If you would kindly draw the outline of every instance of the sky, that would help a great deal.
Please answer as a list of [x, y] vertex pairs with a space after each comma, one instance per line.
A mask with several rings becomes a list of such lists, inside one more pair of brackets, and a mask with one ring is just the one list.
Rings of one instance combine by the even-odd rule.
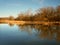
[[60, 0], [0, 0], [0, 17], [5, 17], [12, 16], [16, 17], [19, 13], [27, 11], [28, 9], [32, 9], [30, 10], [33, 11], [33, 12], [38, 9], [44, 7], [52, 6], [55, 7], [59, 5], [60, 5]]

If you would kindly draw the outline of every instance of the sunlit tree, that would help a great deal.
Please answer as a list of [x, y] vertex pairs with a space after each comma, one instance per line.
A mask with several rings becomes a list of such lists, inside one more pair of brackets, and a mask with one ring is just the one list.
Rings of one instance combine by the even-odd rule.
[[14, 18], [15, 17], [11, 16], [10, 15], [9, 20], [14, 20]]

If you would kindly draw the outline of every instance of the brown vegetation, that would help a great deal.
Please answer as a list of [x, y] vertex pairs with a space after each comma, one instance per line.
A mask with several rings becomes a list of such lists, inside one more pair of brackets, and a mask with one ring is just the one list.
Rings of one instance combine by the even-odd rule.
[[29, 16], [28, 12], [26, 15], [25, 13], [19, 14], [17, 18], [15, 18], [15, 20], [19, 20], [28, 21], [55, 21], [53, 22], [58, 21], [60, 21], [60, 6], [55, 7], [57, 8], [49, 7], [41, 8], [36, 11], [36, 14], [33, 15], [32, 12]]
[[58, 7], [51, 7], [39, 8], [34, 15], [33, 13], [27, 11], [27, 13], [21, 13], [15, 18], [12, 16], [11, 16], [8, 18], [0, 18], [0, 20], [5, 20], [3, 19], [7, 20], [5, 19], [9, 20], [22, 21], [41, 21], [39, 22], [44, 21], [45, 21], [49, 22], [47, 21], [52, 22], [50, 21], [55, 22], [57, 21], [58, 23], [60, 20], [60, 6], [56, 6]]

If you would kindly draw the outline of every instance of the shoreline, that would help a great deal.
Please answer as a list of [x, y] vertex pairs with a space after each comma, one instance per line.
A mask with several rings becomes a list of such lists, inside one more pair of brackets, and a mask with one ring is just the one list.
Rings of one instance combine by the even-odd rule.
[[60, 25], [60, 22], [51, 22], [39, 21], [22, 21], [10, 20], [0, 20], [0, 23], [4, 23], [13, 24], [18, 24], [22, 25], [27, 24], [35, 24], [46, 25]]

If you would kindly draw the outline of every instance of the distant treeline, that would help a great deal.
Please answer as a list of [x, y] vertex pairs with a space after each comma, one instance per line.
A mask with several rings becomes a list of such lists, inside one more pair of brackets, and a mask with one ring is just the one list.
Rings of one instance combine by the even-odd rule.
[[25, 21], [60, 21], [60, 5], [56, 7], [49, 7], [39, 8], [38, 11], [37, 9], [35, 14], [30, 12], [25, 13], [21, 13], [15, 18], [12, 16], [9, 17], [10, 20], [14, 20]]

